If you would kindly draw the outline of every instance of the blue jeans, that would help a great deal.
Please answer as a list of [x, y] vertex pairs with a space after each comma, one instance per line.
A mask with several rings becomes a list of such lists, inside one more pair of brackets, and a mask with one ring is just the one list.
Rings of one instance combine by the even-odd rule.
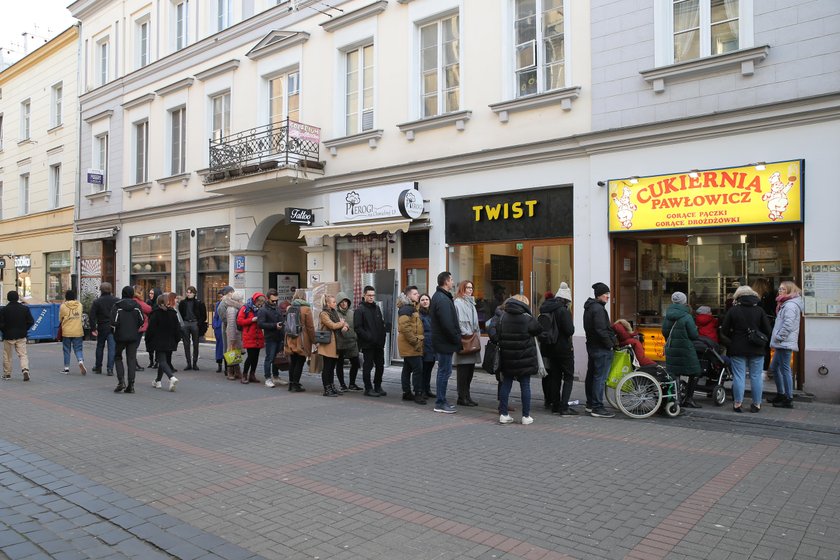
[[775, 348], [772, 360], [771, 359], [770, 370], [773, 374], [777, 389], [777, 394], [784, 395], [788, 398], [792, 398], [793, 392], [792, 372], [790, 363], [791, 361], [793, 350], [787, 349]]
[[608, 376], [612, 361], [613, 351], [608, 348], [587, 346], [588, 359], [586, 376], [585, 381], [586, 405], [589, 409], [596, 410], [604, 408], [604, 392], [605, 382]]
[[273, 373], [273, 361], [275, 356], [282, 348], [283, 340], [265, 340], [265, 357], [263, 366], [265, 379], [267, 380], [271, 378]]
[[[524, 375], [519, 378], [522, 406], [522, 414], [524, 418], [530, 416], [530, 404], [531, 396], [530, 383], [531, 375]], [[508, 415], [508, 402], [514, 379], [512, 376], [504, 376], [501, 384], [499, 397], [500, 401], [499, 406], [499, 413], [503, 415]]]
[[438, 367], [436, 379], [436, 407], [440, 407], [446, 404], [446, 394], [448, 382], [452, 372], [453, 353], [437, 353], [437, 359]]
[[110, 328], [109, 326], [107, 329], [107, 336], [104, 336], [101, 330], [98, 331], [97, 338], [97, 342], [95, 354], [95, 368], [101, 370], [103, 361], [104, 348], [107, 343], [108, 351], [107, 371], [112, 371], [114, 370], [116, 343]]
[[745, 375], [748, 367], [750, 377], [752, 398], [752, 402], [757, 405], [761, 405], [763, 386], [763, 372], [764, 356], [730, 356], [731, 360], [731, 369], [733, 376], [733, 399], [735, 403], [739, 404], [743, 402], [745, 389]]
[[63, 337], [62, 343], [64, 367], [67, 368], [70, 362], [71, 346], [77, 360], [82, 363], [83, 359], [83, 337]]

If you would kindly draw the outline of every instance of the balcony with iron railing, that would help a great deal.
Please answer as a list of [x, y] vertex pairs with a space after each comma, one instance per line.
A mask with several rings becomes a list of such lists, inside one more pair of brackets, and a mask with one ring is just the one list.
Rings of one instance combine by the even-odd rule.
[[205, 189], [209, 192], [225, 193], [257, 191], [266, 188], [312, 181], [323, 174], [324, 163], [320, 161], [320, 128], [293, 121], [288, 119], [209, 140], [209, 167], [204, 177]]

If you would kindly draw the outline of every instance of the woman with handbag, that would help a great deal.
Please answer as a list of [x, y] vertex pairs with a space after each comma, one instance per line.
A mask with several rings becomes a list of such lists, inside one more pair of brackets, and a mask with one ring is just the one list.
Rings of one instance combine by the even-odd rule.
[[752, 397], [751, 412], [758, 413], [761, 406], [763, 386], [763, 368], [765, 349], [771, 334], [771, 328], [768, 318], [760, 304], [760, 297], [750, 286], [743, 285], [738, 287], [734, 295], [734, 304], [725, 315], [721, 330], [722, 334], [728, 339], [728, 355], [731, 360], [731, 369], [733, 376], [733, 391], [734, 411], [740, 413], [745, 390], [745, 372], [749, 369]]
[[500, 412], [499, 424], [513, 424], [513, 418], [509, 415], [508, 402], [514, 379], [519, 381], [522, 401], [522, 424], [526, 425], [534, 423], [530, 413], [530, 377], [540, 370], [537, 344], [535, 338], [543, 329], [530, 312], [529, 301], [526, 296], [518, 294], [508, 299], [503, 305], [503, 313], [496, 326], [494, 334], [501, 357], [501, 383], [499, 408]]
[[[240, 308], [244, 306], [243, 297], [241, 293], [234, 291], [224, 297], [222, 307], [226, 310], [225, 335], [226, 346], [225, 350], [226, 355], [232, 355], [238, 351], [241, 359], [242, 340], [241, 331], [239, 331], [236, 325], [236, 321]], [[242, 375], [239, 362], [232, 364], [226, 356], [227, 374], [227, 379], [231, 380], [240, 379], [242, 383], [248, 383], [247, 379], [247, 375]]]
[[798, 343], [801, 317], [804, 310], [804, 306], [800, 289], [793, 281], [783, 281], [778, 290], [776, 315], [769, 346], [775, 350], [770, 366], [770, 370], [773, 374], [777, 388], [777, 396], [769, 402], [775, 407], [793, 408], [793, 382], [791, 364], [792, 354], [799, 350]]
[[334, 383], [334, 375], [338, 357], [336, 343], [336, 334], [348, 328], [346, 323], [338, 314], [335, 295], [324, 295], [322, 303], [322, 310], [319, 315], [320, 328], [316, 333], [316, 340], [318, 344], [318, 353], [323, 359], [322, 371], [323, 397], [336, 397], [344, 393], [336, 389]]
[[477, 312], [475, 304], [473, 281], [465, 280], [459, 283], [454, 302], [459, 322], [462, 344], [462, 349], [453, 356], [453, 363], [456, 367], [457, 390], [458, 394], [457, 404], [463, 406], [478, 406], [478, 403], [472, 400], [470, 394], [470, 387], [474, 374], [475, 365], [480, 362], [480, 335]]
[[666, 339], [665, 352], [667, 372], [677, 380], [681, 375], [689, 377], [686, 394], [681, 396], [681, 405], [690, 408], [702, 408], [694, 402], [693, 397], [698, 378], [703, 373], [693, 341], [698, 339], [698, 331], [687, 302], [687, 295], [678, 291], [672, 294], [672, 303], [666, 311], [661, 330]]

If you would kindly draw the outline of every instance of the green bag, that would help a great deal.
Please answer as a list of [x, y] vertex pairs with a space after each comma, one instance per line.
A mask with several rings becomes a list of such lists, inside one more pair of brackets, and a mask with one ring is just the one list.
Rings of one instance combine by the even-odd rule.
[[224, 353], [223, 355], [226, 365], [231, 366], [242, 363], [243, 360], [241, 350], [236, 349], [232, 349]]
[[619, 382], [626, 374], [631, 372], [633, 369], [632, 359], [628, 350], [618, 350], [614, 352], [608, 378], [605, 385], [611, 388], [615, 388]]

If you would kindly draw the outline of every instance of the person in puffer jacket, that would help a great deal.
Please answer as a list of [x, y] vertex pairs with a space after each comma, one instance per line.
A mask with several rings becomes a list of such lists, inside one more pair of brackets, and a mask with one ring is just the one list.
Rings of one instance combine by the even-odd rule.
[[[423, 385], [423, 372], [424, 332], [423, 323], [420, 317], [418, 308], [419, 292], [416, 286], [408, 286], [398, 301], [398, 350], [404, 361], [401, 376], [403, 394], [402, 399], [406, 401], [412, 400], [418, 404], [426, 404], [426, 400]], [[412, 383], [414, 388], [412, 393]]]
[[701, 306], [696, 309], [695, 322], [697, 326], [699, 336], [708, 338], [717, 344], [719, 344], [718, 330], [719, 322], [717, 318], [712, 315], [710, 306]]
[[697, 328], [687, 303], [687, 295], [678, 291], [672, 294], [672, 304], [666, 311], [661, 331], [666, 340], [665, 351], [667, 372], [676, 378], [683, 376], [689, 376], [686, 394], [681, 396], [681, 405], [690, 408], [702, 408], [693, 401], [694, 390], [702, 370], [694, 343], [698, 338]]
[[[118, 379], [118, 384], [114, 392], [134, 393], [134, 387], [137, 359], [137, 350], [141, 336], [140, 331], [145, 319], [141, 309], [134, 299], [134, 289], [130, 286], [125, 286], [122, 290], [122, 297], [112, 308], [109, 322], [115, 342], [115, 366]], [[123, 351], [124, 349], [128, 378], [124, 377]]]
[[265, 296], [260, 292], [255, 292], [238, 311], [236, 321], [237, 327], [241, 330], [243, 347], [247, 353], [247, 357], [244, 363], [241, 383], [258, 383], [255, 373], [259, 360], [260, 350], [265, 347], [265, 341], [264, 334], [258, 323], [258, 313], [265, 303]]
[[[341, 390], [362, 391], [363, 389], [356, 384], [357, 375], [360, 368], [359, 353], [357, 338], [354, 328], [354, 314], [350, 298], [343, 292], [339, 292], [336, 299], [338, 303], [337, 309], [339, 314], [346, 324], [348, 328], [337, 333], [336, 340], [338, 359], [336, 366], [336, 376], [340, 384]], [[350, 362], [349, 379], [349, 386], [345, 385], [343, 363], [346, 358]]]
[[774, 349], [774, 353], [770, 366], [770, 370], [773, 374], [777, 389], [777, 396], [769, 402], [775, 407], [793, 408], [793, 383], [791, 365], [792, 354], [799, 350], [798, 343], [800, 328], [801, 317], [804, 311], [804, 306], [800, 288], [794, 283], [790, 281], [783, 281], [778, 289], [776, 318], [770, 339], [770, 347]]
[[513, 380], [519, 380], [522, 404], [522, 424], [526, 425], [534, 423], [530, 413], [530, 376], [537, 373], [538, 365], [536, 336], [542, 331], [541, 324], [531, 315], [527, 296], [517, 294], [508, 299], [503, 305], [504, 312], [500, 318], [495, 333], [500, 350], [502, 382], [500, 393], [500, 424], [510, 424], [514, 420], [508, 413], [508, 402]]
[[756, 413], [760, 412], [763, 388], [763, 365], [766, 345], [750, 343], [750, 331], [762, 332], [769, 340], [772, 333], [768, 317], [761, 306], [758, 294], [749, 286], [741, 285], [734, 294], [735, 303], [726, 314], [720, 332], [729, 340], [728, 349], [733, 377], [733, 391], [734, 411], [740, 413], [745, 389], [745, 376], [748, 369], [751, 383], [752, 401], [750, 411]]
[[612, 326], [613, 331], [615, 332], [618, 340], [619, 346], [631, 346], [640, 366], [651, 366], [657, 363], [647, 357], [642, 343], [638, 337], [638, 333], [634, 332], [629, 322], [623, 319], [618, 319]]

